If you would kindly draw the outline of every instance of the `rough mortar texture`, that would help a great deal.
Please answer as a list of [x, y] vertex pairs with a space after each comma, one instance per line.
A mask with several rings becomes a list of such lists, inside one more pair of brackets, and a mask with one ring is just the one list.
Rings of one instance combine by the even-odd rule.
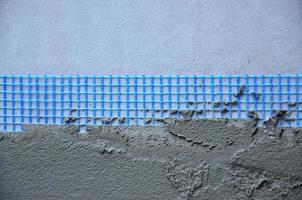
[[104, 126], [96, 127], [87, 127], [87, 134], [79, 134], [79, 128], [75, 126], [27, 126], [24, 134], [0, 133], [0, 195], [1, 199], [106, 199], [212, 199], [222, 200], [267, 199], [302, 199], [302, 144], [302, 129], [286, 128], [281, 129], [269, 123], [276, 123], [270, 119], [263, 128], [256, 128], [255, 118], [244, 121], [228, 120], [194, 120], [186, 119], [178, 121], [172, 120], [165, 120], [162, 127], [146, 127], [140, 126], [126, 127], [122, 126], [116, 127]]

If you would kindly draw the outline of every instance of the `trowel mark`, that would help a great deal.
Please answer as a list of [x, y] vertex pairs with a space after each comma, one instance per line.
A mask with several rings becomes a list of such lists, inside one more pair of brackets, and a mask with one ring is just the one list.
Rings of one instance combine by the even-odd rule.
[[[290, 134], [286, 132], [292, 132], [295, 130], [286, 129], [284, 135], [279, 132], [284, 129], [275, 128], [275, 122], [270, 119], [266, 127], [260, 130], [257, 136], [257, 140], [245, 148], [238, 149], [230, 161], [234, 187], [237, 189], [237, 199], [290, 199], [294, 200], [302, 198], [301, 188], [302, 176], [300, 169], [302, 165], [300, 157], [301, 155], [301, 144], [299, 143], [292, 145], [288, 145], [286, 138]], [[274, 140], [271, 139], [272, 135], [274, 136], [279, 134], [279, 138]], [[294, 188], [300, 188], [294, 192]], [[295, 132], [290, 135], [294, 136]]]
[[273, 173], [269, 171], [256, 169], [252, 168], [247, 168], [240, 166], [233, 166], [232, 169], [232, 184], [236, 192], [235, 199], [275, 199], [280, 200], [287, 199], [294, 200], [301, 199], [302, 195], [300, 191], [295, 191], [297, 188], [301, 189], [302, 183], [300, 178], [292, 176], [285, 176], [287, 175]]
[[191, 196], [199, 196], [199, 193], [197, 192], [200, 188], [204, 186], [207, 180], [209, 172], [208, 164], [202, 161], [200, 161], [202, 162], [196, 165], [182, 164], [177, 164], [177, 162], [174, 162], [169, 165], [167, 171], [167, 177], [174, 187], [181, 192], [181, 196], [187, 199]]
[[101, 154], [105, 154], [105, 153], [109, 154], [116, 153], [124, 153], [126, 152], [124, 148], [117, 144], [113, 144], [112, 142], [105, 140], [97, 140], [95, 141], [80, 141], [75, 143], [70, 146], [70, 148], [87, 148], [98, 152]]
[[194, 130], [197, 130], [193, 128], [198, 124], [194, 123], [196, 121], [186, 121], [188, 120], [182, 121], [172, 120], [168, 123], [166, 123], [165, 127], [168, 132], [173, 135], [190, 143], [195, 144], [202, 144], [203, 140], [202, 141], [202, 136], [197, 134]]

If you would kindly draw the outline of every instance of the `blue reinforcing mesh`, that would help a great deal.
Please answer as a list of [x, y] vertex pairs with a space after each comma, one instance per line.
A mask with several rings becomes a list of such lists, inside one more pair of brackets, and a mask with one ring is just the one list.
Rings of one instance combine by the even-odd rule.
[[234, 118], [239, 119], [247, 117], [249, 111], [255, 111], [262, 121], [273, 115], [275, 110], [287, 110], [286, 120], [279, 120], [279, 126], [301, 127], [301, 87], [302, 81], [300, 75], [285, 75], [267, 76], [261, 76], [0, 76], [0, 131], [21, 131], [24, 124], [56, 124], [61, 125], [65, 124], [80, 125], [156, 125], [161, 124], [161, 119], [168, 118], [183, 118], [184, 110], [193, 110], [191, 118]]

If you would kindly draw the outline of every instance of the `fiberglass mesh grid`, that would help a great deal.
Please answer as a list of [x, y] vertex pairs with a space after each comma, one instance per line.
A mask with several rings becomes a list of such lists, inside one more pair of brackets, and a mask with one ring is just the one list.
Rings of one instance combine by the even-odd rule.
[[300, 75], [285, 76], [281, 75], [273, 76], [266, 76], [261, 76], [0, 76], [0, 131], [21, 131], [24, 124], [55, 124], [92, 125], [156, 125], [161, 124], [160, 119], [169, 118], [182, 118], [180, 110], [194, 110], [193, 118], [233, 118], [237, 119], [246, 118], [248, 111], [256, 111], [262, 121], [273, 115], [274, 110], [287, 110], [287, 121], [279, 121], [280, 126], [285, 126], [297, 127], [301, 126], [301, 94], [300, 90], [302, 82]]

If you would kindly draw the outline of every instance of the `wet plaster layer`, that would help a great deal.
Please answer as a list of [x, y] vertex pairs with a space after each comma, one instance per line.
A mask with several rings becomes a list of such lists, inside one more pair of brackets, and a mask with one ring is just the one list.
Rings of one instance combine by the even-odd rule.
[[302, 199], [302, 129], [286, 128], [277, 128], [272, 120], [267, 122], [263, 128], [256, 128], [255, 119], [243, 121], [229, 120], [179, 120], [165, 120], [162, 127], [148, 127], [136, 126], [130, 127], [114, 126], [87, 127], [87, 134], [80, 134], [77, 126], [28, 126], [23, 134], [0, 134], [0, 199], [130, 199], [217, 199], [222, 200], [243, 199]]

